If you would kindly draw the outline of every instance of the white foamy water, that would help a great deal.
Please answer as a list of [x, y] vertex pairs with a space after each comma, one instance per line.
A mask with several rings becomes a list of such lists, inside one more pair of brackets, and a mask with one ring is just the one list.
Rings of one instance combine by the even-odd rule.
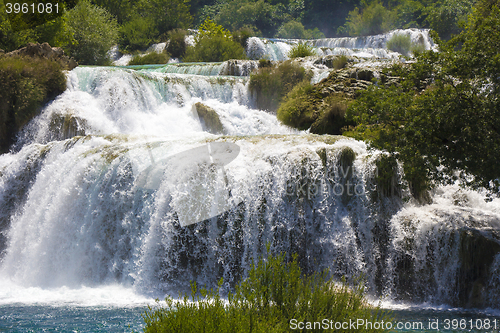
[[[439, 187], [431, 194], [432, 204], [421, 205], [411, 197], [403, 181], [401, 165], [389, 174], [390, 183], [380, 183], [375, 165], [383, 152], [369, 149], [365, 143], [340, 137], [314, 135], [289, 129], [278, 122], [275, 115], [255, 109], [245, 76], [220, 76], [221, 71], [249, 71], [257, 63], [249, 61], [237, 63], [198, 64], [189, 69], [190, 74], [170, 71], [184, 70], [183, 65], [147, 66], [139, 70], [105, 67], [79, 67], [68, 73], [68, 89], [41, 112], [23, 132], [13, 152], [0, 156], [0, 305], [18, 304], [103, 305], [119, 306], [148, 304], [151, 298], [188, 289], [190, 280], [211, 286], [222, 277], [227, 291], [248, 272], [252, 261], [264, 252], [268, 242], [273, 250], [297, 254], [305, 273], [329, 268], [335, 277], [353, 279], [362, 274], [366, 277], [367, 292], [373, 297], [383, 296], [395, 304], [447, 304], [452, 307], [500, 307], [500, 252], [495, 252], [500, 243], [500, 199], [487, 200], [485, 193], [461, 189], [456, 186]], [[203, 163], [202, 156], [184, 156], [185, 151], [200, 151], [214, 142], [239, 146], [239, 155], [226, 164], [215, 163], [220, 156], [210, 150], [212, 164]], [[327, 49], [362, 47], [359, 51], [381, 50], [390, 33], [372, 38], [322, 41]], [[207, 133], [191, 107], [200, 101], [215, 110], [224, 128], [223, 136]], [[294, 41], [250, 39], [252, 52], [269, 52], [280, 58]], [[185, 227], [180, 225], [180, 216], [207, 216], [222, 199], [227, 201], [229, 209], [219, 216]], [[328, 74], [328, 69], [317, 67], [315, 81]], [[425, 38], [425, 32], [411, 30], [410, 35]], [[192, 164], [182, 164], [179, 158]]]

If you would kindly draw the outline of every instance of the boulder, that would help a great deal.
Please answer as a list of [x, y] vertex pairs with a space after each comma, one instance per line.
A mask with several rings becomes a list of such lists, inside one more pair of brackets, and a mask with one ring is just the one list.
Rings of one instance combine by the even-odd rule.
[[207, 106], [202, 103], [198, 102], [193, 105], [192, 110], [193, 114], [198, 117], [201, 123], [203, 130], [213, 134], [224, 134], [224, 128], [216, 111], [213, 109]]
[[11, 52], [7, 53], [6, 56], [22, 56], [43, 58], [56, 61], [60, 63], [66, 70], [71, 70], [79, 65], [74, 59], [69, 57], [65, 55], [63, 50], [58, 47], [52, 47], [47, 43], [40, 44], [38, 43], [28, 43], [27, 46]]

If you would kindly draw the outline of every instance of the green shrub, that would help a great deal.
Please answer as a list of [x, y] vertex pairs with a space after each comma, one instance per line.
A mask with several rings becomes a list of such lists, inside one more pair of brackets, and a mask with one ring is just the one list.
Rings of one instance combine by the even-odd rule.
[[293, 39], [291, 38], [301, 39], [305, 38], [304, 27], [300, 22], [293, 20], [292, 20], [283, 24], [278, 30], [276, 34], [276, 37], [282, 38]]
[[257, 34], [253, 28], [251, 27], [245, 26], [233, 32], [233, 39], [234, 41], [239, 43], [242, 47], [246, 49], [247, 45], [247, 40], [252, 36], [256, 36]]
[[286, 125], [302, 130], [308, 129], [315, 120], [314, 108], [312, 106], [312, 102], [309, 97], [308, 94], [313, 91], [313, 85], [306, 81], [303, 81], [294, 87], [287, 95], [277, 111], [277, 119]]
[[174, 29], [168, 33], [168, 37], [169, 41], [167, 48], [167, 51], [172, 57], [179, 58], [183, 57], [186, 51], [186, 47], [185, 38], [187, 34], [186, 30], [180, 29]]
[[379, 34], [389, 31], [393, 26], [393, 22], [396, 20], [395, 13], [387, 9], [377, 0], [371, 3], [360, 11], [358, 7], [351, 11], [350, 11], [345, 25], [338, 29], [338, 33], [347, 33], [352, 36], [361, 36]]
[[108, 50], [117, 43], [118, 35], [118, 26], [115, 20], [106, 10], [92, 4], [87, 0], [80, 0], [76, 6], [68, 12], [68, 24], [76, 43], [66, 47], [66, 51], [77, 60], [80, 64], [95, 65], [101, 65], [106, 64], [109, 60], [107, 54]]
[[310, 132], [316, 134], [327, 134], [338, 135], [342, 134], [342, 129], [347, 126], [354, 123], [346, 121], [345, 117], [348, 104], [345, 99], [339, 98], [334, 95], [330, 95], [324, 102], [322, 107], [319, 111], [319, 115], [310, 128]]
[[6, 150], [13, 141], [15, 134], [29, 121], [35, 116], [44, 102], [54, 98], [65, 90], [66, 86], [66, 78], [59, 63], [50, 60], [35, 58], [9, 57], [0, 57], [0, 152], [5, 152]]
[[389, 50], [400, 53], [404, 55], [408, 55], [410, 51], [412, 45], [410, 36], [403, 34], [395, 34], [387, 41], [386, 46]]
[[334, 69], [341, 69], [345, 67], [349, 61], [349, 58], [345, 55], [341, 55], [336, 57], [332, 60], [332, 65]]
[[245, 51], [240, 44], [232, 40], [222, 36], [214, 36], [212, 37], [207, 37], [202, 39], [193, 47], [191, 46], [187, 48], [185, 56], [183, 59], [186, 62], [218, 62], [233, 59], [246, 59], [246, 55]]
[[400, 53], [407, 56], [411, 53], [420, 53], [425, 51], [425, 46], [421, 43], [411, 43], [411, 37], [407, 35], [403, 34], [395, 34], [387, 41], [386, 46], [389, 50]]
[[215, 62], [224, 61], [232, 59], [246, 59], [246, 53], [244, 48], [239, 43], [234, 41], [231, 34], [221, 26], [216, 24], [208, 18], [200, 27], [197, 35], [195, 39], [196, 45], [187, 48], [184, 60], [186, 62]]
[[[245, 332], [279, 333], [291, 331], [298, 322], [322, 322], [324, 318], [331, 322], [347, 322], [352, 319], [376, 322], [391, 320], [385, 312], [368, 304], [364, 297], [364, 286], [360, 283], [350, 287], [343, 281], [339, 284], [328, 278], [328, 272], [318, 273], [307, 276], [303, 275], [294, 255], [292, 262], [286, 262], [284, 254], [274, 256], [268, 253], [267, 260], [261, 258], [257, 264], [253, 264], [248, 277], [236, 286], [234, 293], [229, 293], [227, 306], [221, 298], [219, 291], [222, 284], [222, 279], [217, 290], [198, 290], [196, 284], [192, 284], [191, 300], [187, 295], [177, 301], [167, 296], [166, 307], [155, 308], [150, 307], [143, 316], [146, 324], [144, 332], [180, 332], [184, 333], [199, 332], [241, 333]], [[367, 330], [364, 326], [357, 329], [346, 329], [342, 332], [375, 332], [384, 330]], [[317, 329], [314, 331], [335, 331], [333, 326], [330, 330]]]
[[124, 24], [120, 29], [120, 46], [122, 50], [126, 52], [130, 52], [138, 50], [144, 50], [157, 41], [155, 37], [159, 34], [155, 27], [153, 22], [150, 18], [138, 17]]
[[277, 110], [279, 104], [287, 93], [292, 90], [294, 86], [300, 82], [311, 78], [311, 74], [306, 72], [304, 68], [297, 64], [291, 61], [286, 61], [275, 67], [260, 67], [256, 73], [251, 74], [249, 85], [252, 93], [256, 95], [256, 103], [258, 108], [261, 109], [273, 111]]
[[315, 55], [315, 52], [313, 47], [305, 43], [299, 43], [294, 45], [291, 49], [288, 54], [289, 58], [305, 57]]
[[278, 30], [275, 36], [280, 38], [295, 39], [315, 39], [324, 38], [325, 36], [317, 27], [313, 30], [305, 29], [302, 23], [298, 21], [294, 20], [290, 20], [282, 25]]
[[164, 53], [165, 52], [161, 53], [152, 52], [143, 56], [139, 55], [135, 56], [129, 63], [128, 65], [136, 65], [157, 64], [164, 64], [168, 63], [169, 59], [169, 58], [168, 54]]

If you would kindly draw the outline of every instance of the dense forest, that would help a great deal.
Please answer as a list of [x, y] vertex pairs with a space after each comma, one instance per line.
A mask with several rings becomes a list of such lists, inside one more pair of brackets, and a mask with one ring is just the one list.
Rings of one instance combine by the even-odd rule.
[[[463, 25], [474, 4], [474, 0], [371, 0], [339, 0], [335, 1], [317, 0], [143, 0], [136, 1], [125, 0], [79, 0], [75, 7], [60, 16], [41, 25], [17, 31], [12, 29], [3, 2], [0, 14], [0, 48], [7, 52], [23, 46], [30, 42], [47, 42], [52, 46], [61, 47], [81, 64], [106, 64], [106, 54], [110, 47], [117, 44], [122, 52], [133, 52], [146, 49], [149, 45], [184, 35], [187, 29], [197, 29], [205, 22], [212, 22], [222, 27], [233, 35], [233, 39], [240, 42], [249, 36], [254, 36], [309, 39], [314, 38], [379, 34], [397, 28], [430, 28], [436, 31], [442, 39], [447, 39], [461, 31]], [[177, 49], [172, 49], [170, 53], [179, 53]]]

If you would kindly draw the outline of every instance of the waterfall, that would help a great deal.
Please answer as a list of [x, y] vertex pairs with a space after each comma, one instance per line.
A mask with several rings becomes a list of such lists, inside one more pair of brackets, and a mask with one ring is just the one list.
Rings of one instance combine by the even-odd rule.
[[305, 41], [289, 39], [270, 39], [266, 38], [252, 37], [248, 40], [247, 55], [250, 59], [255, 59], [266, 58], [273, 61], [288, 60], [288, 54], [292, 46], [300, 42], [305, 42], [313, 47], [318, 56], [329, 55], [343, 55], [354, 56], [364, 58], [374, 58], [397, 59], [401, 54], [387, 50], [386, 45], [387, 41], [395, 34], [402, 34], [410, 37], [412, 43], [423, 45], [427, 49], [433, 49], [436, 47], [429, 35], [429, 29], [399, 29], [387, 33], [373, 36], [355, 37], [329, 38]]
[[[108, 285], [124, 295], [131, 293], [156, 297], [187, 290], [190, 281], [211, 285], [223, 277], [225, 292], [246, 275], [253, 260], [264, 254], [268, 243], [273, 251], [284, 251], [290, 256], [295, 252], [305, 273], [328, 269], [335, 278], [365, 278], [368, 292], [371, 296], [413, 303], [447, 304], [465, 307], [499, 307], [500, 281], [500, 199], [490, 199], [483, 193], [452, 186], [437, 187], [431, 194], [432, 204], [421, 205], [411, 197], [404, 182], [401, 164], [389, 170], [377, 170], [377, 164], [384, 153], [370, 148], [363, 142], [338, 136], [319, 136], [293, 130], [280, 124], [274, 115], [256, 109], [249, 93], [247, 71], [257, 65], [255, 61], [212, 64], [146, 66], [135, 69], [111, 67], [78, 67], [67, 74], [68, 89], [43, 109], [20, 134], [16, 145], [11, 152], [0, 156], [0, 304], [37, 290], [43, 296], [69, 289], [83, 299]], [[225, 133], [216, 135], [204, 131], [201, 118], [192, 106], [203, 102], [219, 119]], [[268, 48], [282, 54], [287, 43], [254, 38], [248, 43], [257, 51]], [[365, 39], [363, 45], [376, 49], [387, 35]], [[363, 42], [350, 40], [337, 44], [346, 48]], [[230, 148], [231, 158], [221, 158]]]

